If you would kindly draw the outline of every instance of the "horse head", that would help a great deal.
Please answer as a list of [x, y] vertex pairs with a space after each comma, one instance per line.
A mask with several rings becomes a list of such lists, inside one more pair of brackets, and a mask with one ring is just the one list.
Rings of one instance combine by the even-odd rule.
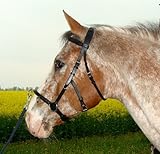
[[[64, 12], [65, 17], [70, 27], [70, 31], [65, 33], [63, 37], [65, 44], [60, 53], [56, 57], [54, 61], [53, 67], [49, 75], [46, 80], [42, 85], [35, 93], [29, 105], [28, 110], [26, 114], [26, 122], [30, 133], [37, 137], [41, 138], [45, 138], [49, 136], [52, 131], [54, 126], [62, 124], [65, 120], [73, 117], [83, 111], [91, 108], [98, 104], [101, 98], [95, 89], [88, 76], [86, 70], [85, 62], [86, 62], [90, 73], [94, 74], [94, 79], [100, 90], [98, 91], [104, 91], [104, 86], [103, 82], [104, 74], [101, 70], [102, 65], [101, 61], [98, 66], [96, 60], [96, 59], [91, 58], [88, 53], [92, 53], [95, 57], [94, 51], [94, 43], [93, 43], [96, 38], [96, 34], [92, 28], [90, 36], [86, 36], [89, 29], [85, 27], [80, 24], [66, 13]], [[87, 48], [85, 46], [85, 39], [90, 41]], [[85, 54], [85, 61], [84, 60], [84, 53], [81, 52], [87, 52], [87, 58]]]

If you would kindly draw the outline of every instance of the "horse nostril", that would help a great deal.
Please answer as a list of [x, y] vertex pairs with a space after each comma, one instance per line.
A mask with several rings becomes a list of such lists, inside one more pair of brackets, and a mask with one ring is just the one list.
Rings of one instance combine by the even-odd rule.
[[34, 136], [35, 132], [35, 131], [33, 131], [32, 133]]
[[43, 126], [44, 130], [48, 130], [49, 128], [49, 124], [47, 122], [43, 122]]

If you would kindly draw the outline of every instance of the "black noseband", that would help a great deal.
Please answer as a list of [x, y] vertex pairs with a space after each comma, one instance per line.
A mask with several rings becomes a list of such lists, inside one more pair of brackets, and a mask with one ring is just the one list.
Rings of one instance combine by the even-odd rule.
[[63, 114], [58, 108], [58, 104], [61, 98], [67, 89], [70, 84], [72, 85], [76, 93], [83, 111], [87, 111], [87, 107], [83, 100], [83, 97], [82, 97], [78, 88], [76, 84], [73, 79], [79, 67], [82, 57], [84, 57], [84, 60], [87, 73], [88, 76], [98, 93], [100, 97], [104, 100], [105, 100], [103, 96], [98, 88], [94, 79], [91, 73], [87, 64], [86, 57], [86, 53], [89, 47], [90, 42], [92, 39], [94, 33], [94, 29], [93, 28], [89, 28], [83, 43], [78, 40], [71, 37], [69, 40], [70, 41], [80, 46], [82, 46], [80, 53], [74, 66], [68, 78], [63, 87], [63, 88], [54, 102], [49, 101], [48, 99], [43, 96], [38, 92], [35, 89], [34, 93], [42, 100], [47, 104], [49, 105], [52, 111], [57, 113], [63, 121], [69, 120], [68, 119], [68, 117]]
[[35, 90], [34, 89], [34, 93], [42, 100], [47, 104], [49, 105], [52, 111], [57, 113], [63, 121], [64, 121], [68, 120], [68, 116], [67, 118], [58, 108], [58, 104], [57, 103], [53, 103], [48, 100], [48, 99], [43, 96], [38, 92]]

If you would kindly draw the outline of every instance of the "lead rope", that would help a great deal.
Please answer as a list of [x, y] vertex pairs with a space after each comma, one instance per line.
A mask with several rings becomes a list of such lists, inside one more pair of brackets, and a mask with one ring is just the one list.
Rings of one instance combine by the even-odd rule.
[[21, 124], [23, 120], [23, 118], [28, 108], [28, 106], [32, 96], [32, 92], [30, 89], [28, 92], [27, 100], [25, 105], [21, 113], [15, 126], [13, 129], [13, 130], [9, 138], [2, 148], [0, 152], [0, 154], [4, 154], [5, 150], [10, 143], [14, 136], [17, 130]]

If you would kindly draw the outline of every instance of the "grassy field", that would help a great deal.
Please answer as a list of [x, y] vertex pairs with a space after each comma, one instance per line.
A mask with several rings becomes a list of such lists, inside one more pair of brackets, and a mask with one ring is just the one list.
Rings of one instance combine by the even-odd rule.
[[[17, 132], [12, 143], [7, 150], [7, 154], [30, 154], [34, 153], [43, 154], [82, 154], [125, 154], [145, 154], [150, 153], [150, 145], [147, 140], [139, 130], [137, 126], [129, 115], [127, 111], [123, 105], [119, 101], [110, 99], [106, 101], [101, 102], [98, 106], [92, 109], [87, 112], [82, 114], [64, 125], [59, 126], [54, 129], [54, 133], [50, 139], [43, 140], [39, 140], [31, 136], [26, 129], [24, 121], [20, 128]], [[27, 95], [27, 91], [0, 91], [0, 143], [4, 143], [7, 139], [11, 131], [14, 126], [21, 111], [26, 101]]]
[[23, 142], [19, 142], [11, 144], [8, 148], [6, 152], [6, 154], [150, 154], [150, 145], [146, 138], [139, 132], [135, 133], [128, 133], [124, 135], [112, 136], [106, 135], [108, 136], [102, 135], [104, 136], [94, 136], [79, 138], [68, 139], [62, 140], [54, 140], [54, 141], [50, 139], [44, 140], [32, 140]]

